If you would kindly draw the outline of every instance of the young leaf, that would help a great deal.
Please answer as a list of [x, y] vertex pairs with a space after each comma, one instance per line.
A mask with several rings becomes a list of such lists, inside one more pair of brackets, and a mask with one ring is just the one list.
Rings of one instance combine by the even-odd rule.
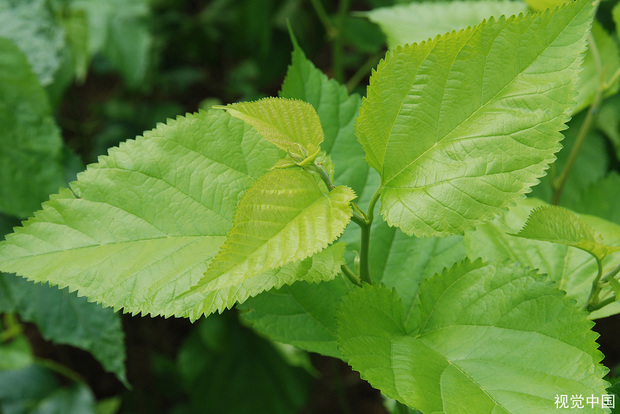
[[[554, 399], [557, 394], [582, 395], [605, 395], [605, 368], [599, 363], [603, 356], [597, 349], [596, 334], [590, 330], [592, 323], [587, 321], [585, 313], [577, 311], [572, 301], [535, 273], [515, 265], [473, 263], [466, 261], [422, 283], [414, 310], [407, 322], [398, 293], [377, 285], [357, 289], [344, 298], [338, 316], [338, 344], [352, 367], [387, 396], [424, 412], [456, 413], [461, 412], [543, 412], [555, 410]], [[603, 413], [603, 408], [591, 411]]]
[[419, 45], [400, 47], [389, 53], [373, 75], [358, 118], [357, 135], [366, 152], [366, 159], [381, 175], [381, 211], [389, 225], [400, 227], [405, 233], [422, 236], [458, 233], [501, 212], [514, 200], [523, 196], [544, 172], [559, 148], [560, 132], [572, 108], [574, 90], [593, 11], [592, 1], [580, 0], [554, 10], [485, 22], [473, 28], [451, 33]]
[[[246, 311], [242, 316], [257, 330], [278, 341], [288, 343], [309, 351], [342, 358], [336, 344], [336, 323], [334, 317], [337, 305], [342, 298], [353, 286], [341, 277], [327, 283], [315, 284], [299, 283], [277, 290], [266, 292], [245, 302], [239, 309]], [[396, 228], [391, 227], [377, 219], [371, 231], [370, 256], [377, 259], [371, 261], [371, 273], [374, 283], [382, 283], [397, 290], [403, 301], [408, 313], [411, 309], [413, 301], [417, 294], [418, 284], [422, 281], [465, 258], [465, 250], [460, 235], [446, 238], [415, 238], [406, 236]]]
[[293, 41], [292, 63], [289, 67], [279, 95], [284, 98], [300, 99], [309, 103], [315, 108], [321, 123], [325, 138], [320, 147], [329, 155], [334, 163], [335, 169], [334, 178], [336, 185], [349, 185], [361, 198], [368, 176], [368, 165], [364, 160], [364, 151], [355, 136], [354, 129], [355, 120], [358, 114], [361, 98], [356, 94], [349, 95], [346, 88], [333, 79], [329, 79], [309, 61], [297, 43]]
[[[324, 191], [311, 173], [298, 169], [276, 169], [263, 176], [247, 190], [240, 202], [233, 219], [233, 225], [219, 253], [213, 260], [203, 278], [188, 294], [198, 298], [215, 293], [214, 299], [202, 300], [192, 313], [192, 318], [234, 305], [228, 299], [220, 295], [217, 291], [232, 289], [237, 292], [243, 282], [292, 262], [305, 259], [325, 248], [342, 234], [352, 215], [350, 202], [356, 197], [352, 190], [344, 186], [337, 187], [328, 193]], [[263, 285], [263, 290], [269, 289], [275, 285], [282, 286], [281, 282]], [[335, 273], [329, 272], [324, 279], [331, 279]], [[294, 279], [283, 283], [293, 283]]]
[[58, 344], [65, 344], [75, 346], [91, 353], [101, 364], [105, 370], [114, 373], [121, 382], [128, 386], [124, 365], [125, 355], [124, 336], [119, 315], [114, 313], [111, 309], [105, 309], [98, 305], [79, 297], [74, 293], [70, 293], [65, 289], [61, 290], [45, 285], [36, 285], [21, 278], [8, 275], [0, 275], [0, 298], [6, 299], [12, 305], [10, 311], [19, 313], [20, 318], [25, 321], [35, 323], [44, 338]]
[[52, 116], [45, 90], [41, 87], [26, 58], [10, 40], [0, 37], [0, 124], [2, 128], [0, 143], [0, 205], [0, 212], [21, 217], [27, 217], [45, 200], [50, 193], [57, 191], [64, 181], [63, 177], [64, 173], [61, 163], [62, 141], [58, 129]]
[[244, 191], [282, 157], [282, 152], [264, 140], [249, 126], [220, 111], [212, 111], [180, 117], [145, 133], [143, 137], [123, 143], [78, 176], [78, 181], [71, 184], [72, 191], [64, 190], [43, 205], [43, 209], [0, 243], [0, 270], [14, 272], [34, 281], [60, 285], [114, 309], [124, 308], [126, 312], [182, 316], [188, 314], [182, 302], [173, 300], [200, 280], [209, 262], [218, 252], [232, 223], [233, 213]]
[[294, 160], [300, 163], [312, 162], [319, 152], [320, 145], [323, 140], [323, 133], [318, 115], [311, 104], [298, 100], [275, 98], [265, 98], [255, 102], [247, 102], [231, 104], [215, 108], [227, 110], [233, 116], [250, 124], [266, 139], [292, 156]]
[[620, 251], [620, 247], [609, 246], [602, 244], [602, 237], [594, 230], [573, 213], [565, 208], [554, 206], [544, 206], [536, 208], [531, 212], [525, 225], [515, 236], [536, 240], [551, 242], [565, 245], [575, 247], [588, 252], [595, 256], [598, 260], [602, 260], [607, 255], [616, 251]]
[[508, 16], [528, 12], [525, 3], [505, 0], [497, 1], [481, 0], [483, 1], [466, 1], [414, 3], [376, 9], [359, 15], [367, 16], [369, 20], [379, 25], [387, 38], [389, 48], [393, 49], [400, 45], [418, 43], [433, 38], [438, 35], [456, 30], [460, 30], [472, 25], [476, 25], [492, 16], [497, 18], [503, 15]]

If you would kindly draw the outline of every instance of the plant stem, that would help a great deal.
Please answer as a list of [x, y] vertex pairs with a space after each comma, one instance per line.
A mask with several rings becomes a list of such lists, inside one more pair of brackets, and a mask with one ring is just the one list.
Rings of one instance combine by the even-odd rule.
[[326, 31], [327, 35], [330, 40], [334, 35], [335, 29], [321, 2], [320, 0], [311, 0], [311, 3], [319, 19], [323, 25]]
[[602, 276], [603, 270], [602, 261], [598, 258], [596, 258], [597, 266], [597, 274], [592, 284], [591, 292], [590, 293], [587, 304], [586, 309], [590, 310], [591, 309], [598, 305], [598, 298], [601, 288], [600, 284]]
[[380, 188], [378, 188], [370, 202], [368, 211], [361, 220], [357, 220], [351, 219], [360, 226], [361, 232], [360, 261], [359, 263], [360, 267], [360, 280], [365, 283], [372, 284], [372, 280], [369, 269], [369, 256], [370, 234], [371, 229], [374, 218], [374, 209], [379, 198], [380, 194]]
[[346, 265], [341, 265], [341, 269], [344, 275], [354, 284], [361, 287], [363, 285], [362, 284], [357, 275]]
[[343, 50], [343, 36], [346, 20], [350, 5], [350, 0], [340, 0], [338, 11], [336, 18], [335, 35], [332, 42], [332, 60], [334, 77], [338, 82], [342, 83], [344, 79]]
[[594, 100], [589, 109], [585, 119], [579, 131], [577, 140], [562, 171], [560, 176], [553, 182], [554, 191], [553, 195], [552, 204], [558, 205], [569, 174], [573, 167], [581, 148], [590, 129], [601, 102], [603, 94], [603, 89], [599, 88], [596, 93]]
[[16, 315], [13, 313], [6, 313], [3, 318], [4, 330], [0, 334], [0, 343], [11, 340], [22, 332], [22, 325], [18, 321]]
[[41, 358], [36, 358], [35, 361], [36, 364], [42, 366], [58, 373], [71, 380], [75, 382], [79, 382], [83, 383], [85, 382], [81, 375], [69, 368], [52, 360]]
[[591, 313], [592, 312], [602, 308], [616, 301], [616, 296], [612, 296], [599, 302], [593, 305], [587, 307], [587, 311]]
[[367, 223], [363, 226], [361, 226], [361, 236], [360, 259], [360, 277], [361, 281], [372, 285], [372, 282], [369, 270], [369, 249], [370, 233], [371, 223]]
[[346, 84], [346, 88], [350, 94], [355, 88], [367, 75], [377, 64], [380, 60], [384, 53], [380, 53], [372, 56], [354, 73]]
[[619, 273], [620, 273], [620, 265], [619, 265], [606, 274], [601, 278], [601, 282], [605, 282]]
[[596, 43], [590, 34], [590, 50], [593, 56], [596, 66], [599, 78], [599, 85], [592, 103], [589, 108], [585, 119], [579, 131], [576, 142], [560, 175], [552, 182], [553, 190], [552, 204], [557, 205], [559, 204], [566, 182], [582, 147], [586, 137], [592, 125], [594, 119], [598, 112], [599, 107], [602, 101], [603, 95], [608, 86], [604, 79], [604, 73], [599, 52]]

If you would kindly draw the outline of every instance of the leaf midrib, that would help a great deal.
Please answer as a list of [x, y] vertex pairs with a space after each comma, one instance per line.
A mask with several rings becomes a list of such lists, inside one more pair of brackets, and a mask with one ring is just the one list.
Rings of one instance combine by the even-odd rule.
[[[490, 103], [518, 78], [533, 64], [537, 61], [540, 57], [557, 39], [560, 35], [564, 33], [566, 28], [570, 25], [570, 22], [574, 21], [582, 11], [578, 11], [575, 15], [565, 27], [557, 35], [539, 54], [497, 92], [465, 119], [445, 134], [444, 137], [419, 155], [400, 170], [384, 183], [381, 184], [381, 189], [385, 188], [387, 184], [399, 176], [402, 172], [408, 168], [427, 153], [438, 146], [446, 143], [445, 138], [467, 122]], [[504, 27], [495, 38], [494, 41], [495, 42], [500, 33], [504, 32], [506, 28]], [[388, 142], [389, 144], [389, 138], [393, 134], [389, 133]], [[404, 98], [401, 104], [401, 109], [404, 102]], [[469, 139], [474, 139], [478, 137], [472, 137]], [[469, 41], [465, 44], [469, 44]], [[394, 123], [392, 127], [393, 130]], [[400, 109], [397, 116], [400, 112]], [[387, 144], [386, 149], [387, 151]], [[383, 164], [382, 169], [383, 171]]]

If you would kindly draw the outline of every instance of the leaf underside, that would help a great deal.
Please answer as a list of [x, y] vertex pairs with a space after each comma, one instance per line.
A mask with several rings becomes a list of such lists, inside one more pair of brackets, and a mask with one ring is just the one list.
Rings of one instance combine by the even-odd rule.
[[561, 133], [573, 105], [574, 91], [593, 10], [591, 2], [582, 0], [552, 11], [487, 21], [473, 28], [451, 33], [417, 45], [399, 47], [389, 53], [373, 75], [360, 111], [356, 131], [370, 165], [381, 174], [381, 211], [388, 224], [400, 227], [405, 233], [423, 236], [459, 233], [501, 212], [514, 200], [521, 197], [538, 181], [560, 147]]
[[387, 37], [388, 47], [392, 49], [400, 45], [418, 43], [435, 37], [440, 34], [463, 29], [469, 26], [478, 24], [484, 20], [493, 16], [497, 18], [503, 15], [508, 16], [528, 12], [525, 3], [512, 1], [493, 1], [483, 0], [477, 1], [427, 2], [415, 3], [375, 9], [364, 14], [371, 21], [378, 24]]
[[[516, 206], [512, 207], [504, 214], [492, 221], [478, 226], [475, 230], [466, 232], [465, 237], [465, 244], [468, 257], [472, 259], [482, 258], [487, 261], [500, 261], [510, 260], [537, 270], [542, 274], [547, 274], [549, 280], [554, 281], [558, 288], [566, 292], [569, 298], [576, 300], [577, 306], [582, 308], [586, 306], [594, 277], [597, 273], [597, 264], [594, 256], [580, 249], [563, 244], [551, 243], [545, 241], [533, 240], [514, 236], [524, 225], [533, 209], [549, 206], [538, 199], [526, 199], [518, 202]], [[595, 221], [593, 217], [583, 215], [578, 217], [603, 237], [603, 243], [610, 245], [620, 245], [620, 227], [614, 224], [600, 219]], [[593, 319], [618, 313], [618, 310], [608, 306], [589, 316]], [[603, 273], [609, 272], [618, 264], [615, 255], [603, 261]], [[611, 293], [607, 286], [601, 293], [601, 297], [605, 297]]]
[[542, 206], [533, 210], [524, 226], [515, 236], [536, 240], [551, 242], [579, 248], [590, 253], [601, 260], [610, 253], [620, 250], [620, 247], [609, 246], [602, 244], [601, 236], [596, 231], [583, 221], [575, 214], [565, 208], [554, 206]]
[[[556, 394], [583, 395], [605, 395], [604, 368], [599, 363], [603, 355], [597, 350], [596, 337], [584, 312], [577, 311], [572, 302], [540, 276], [517, 265], [473, 263], [466, 261], [422, 283], [413, 311], [405, 315], [398, 293], [378, 285], [366, 286], [351, 293], [343, 300], [338, 317], [338, 342], [343, 353], [353, 368], [387, 396], [426, 413], [439, 412], [445, 413], [472, 412], [480, 413], [543, 412], [556, 412], [554, 401]], [[591, 412], [605, 412], [601, 407]]]

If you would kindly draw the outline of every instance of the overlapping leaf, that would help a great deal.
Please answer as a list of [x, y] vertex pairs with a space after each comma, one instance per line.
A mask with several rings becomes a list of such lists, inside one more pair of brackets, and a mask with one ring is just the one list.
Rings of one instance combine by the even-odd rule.
[[280, 97], [302, 100], [311, 104], [316, 110], [324, 132], [324, 140], [321, 145], [322, 150], [330, 156], [335, 166], [334, 183], [347, 185], [353, 189], [361, 199], [368, 176], [368, 166], [364, 159], [364, 151], [355, 136], [354, 129], [355, 120], [358, 114], [361, 98], [356, 94], [349, 95], [346, 88], [333, 79], [329, 79], [308, 60], [298, 44], [294, 40], [294, 49], [292, 55], [292, 63], [288, 70], [280, 92]]
[[572, 207], [577, 212], [593, 215], [615, 223], [620, 225], [620, 208], [617, 207], [620, 205], [620, 174], [612, 170], [608, 176], [593, 184], [581, 193], [580, 199], [576, 201]]
[[[590, 330], [592, 323], [586, 320], [586, 314], [577, 310], [572, 301], [537, 274], [516, 265], [472, 263], [465, 261], [421, 284], [413, 312], [406, 314], [397, 293], [376, 285], [355, 290], [344, 299], [338, 317], [338, 342], [344, 356], [361, 375], [387, 396], [424, 412], [456, 413], [461, 412], [552, 412], [556, 410], [554, 399], [557, 394], [580, 395], [604, 395], [606, 384], [602, 379], [607, 370], [599, 363], [603, 356], [597, 349], [596, 334]], [[594, 408], [592, 412], [604, 412], [603, 408]]]
[[[544, 273], [572, 298], [576, 300], [579, 307], [585, 307], [590, 293], [592, 282], [597, 273], [597, 266], [595, 258], [585, 251], [570, 246], [511, 236], [523, 227], [531, 211], [547, 204], [535, 199], [527, 199], [521, 201], [506, 213], [491, 222], [480, 225], [474, 231], [466, 232], [465, 241], [468, 256], [473, 259], [480, 258], [490, 261], [503, 261], [509, 259], [538, 270]], [[594, 227], [597, 232], [604, 235], [603, 239], [606, 244], [615, 245], [620, 241], [620, 230], [612, 223], [598, 220], [592, 217], [580, 216], [590, 227]], [[618, 313], [620, 307], [611, 305], [591, 315], [596, 318]], [[611, 257], [604, 262], [604, 273], [609, 271], [618, 263]], [[601, 297], [607, 296], [611, 290], [606, 287], [601, 293]]]
[[234, 315], [214, 315], [200, 322], [182, 345], [178, 357], [178, 372], [181, 378], [184, 392], [188, 394], [192, 409], [184, 412], [203, 413], [264, 414], [289, 414], [299, 412], [307, 399], [311, 377], [302, 369], [289, 365], [276, 350], [272, 344], [243, 327], [234, 319]]
[[[231, 290], [236, 294], [243, 289], [243, 282], [289, 263], [305, 259], [325, 248], [342, 234], [352, 215], [350, 202], [356, 197], [351, 188], [339, 186], [326, 193], [311, 173], [298, 169], [276, 169], [263, 176], [244, 194], [234, 215], [233, 225], [221, 250], [211, 263], [204, 277], [188, 294], [200, 298], [200, 303], [190, 315], [192, 319], [236, 303], [218, 292]], [[331, 270], [314, 280], [328, 280], [334, 278], [336, 271]], [[265, 285], [269, 288], [295, 282], [291, 279]], [[335, 255], [333, 263], [338, 263]], [[203, 301], [202, 296], [209, 298]]]
[[392, 7], [380, 8], [361, 14], [367, 16], [369, 20], [379, 25], [387, 38], [389, 48], [393, 49], [400, 45], [416, 43], [431, 39], [440, 34], [462, 29], [479, 23], [493, 16], [497, 18], [503, 15], [508, 16], [527, 12], [527, 7], [523, 2], [503, 0], [499, 1], [484, 1], [423, 2], [416, 2], [405, 5], [397, 5]]
[[4, 302], [0, 307], [0, 311], [17, 312], [22, 320], [35, 323], [44, 338], [58, 344], [65, 344], [75, 346], [91, 353], [101, 364], [105, 370], [112, 372], [123, 382], [127, 384], [124, 362], [125, 358], [124, 336], [119, 315], [114, 313], [111, 309], [104, 309], [96, 304], [88, 302], [85, 298], [79, 298], [76, 294], [45, 285], [36, 285], [21, 278], [0, 274], [0, 301]]
[[561, 244], [578, 248], [590, 253], [600, 260], [609, 254], [620, 250], [620, 246], [610, 246], [603, 244], [602, 237], [592, 228], [584, 222], [576, 215], [567, 209], [555, 206], [543, 206], [534, 209], [531, 213], [523, 228], [515, 235], [521, 237], [533, 240], [538, 240]]
[[[591, 131], [586, 135], [584, 144], [579, 151], [579, 155], [573, 165], [564, 187], [560, 201], [561, 205], [569, 207], [573, 205], [583, 196], [583, 192], [593, 184], [605, 176], [609, 165], [605, 138], [596, 131]], [[557, 154], [557, 158], [553, 164], [553, 169], [546, 176], [542, 177], [539, 184], [534, 187], [528, 197], [535, 197], [551, 203], [554, 189], [553, 183], [565, 166], [574, 147], [580, 130], [583, 124], [586, 114], [582, 112], [574, 117], [568, 124], [569, 129], [564, 132], [565, 137], [562, 141], [562, 150]]]
[[21, 217], [26, 217], [63, 184], [63, 168], [60, 161], [61, 157], [62, 143], [59, 131], [51, 114], [51, 110], [45, 92], [39, 83], [26, 58], [10, 40], [0, 37], [0, 124], [2, 128], [0, 140], [0, 183], [0, 212]]
[[398, 226], [406, 233], [420, 236], [458, 233], [500, 212], [537, 182], [559, 148], [560, 133], [573, 105], [572, 98], [593, 10], [592, 2], [581, 0], [555, 10], [486, 22], [474, 28], [452, 33], [423, 44], [398, 48], [389, 53], [372, 76], [367, 98], [363, 102], [357, 126], [358, 137], [366, 152], [366, 159], [381, 175], [381, 210], [388, 224]]
[[[81, 173], [69, 190], [63, 190], [43, 205], [43, 209], [0, 244], [0, 269], [7, 272], [15, 272], [32, 280], [70, 288], [91, 299], [128, 312], [184, 316], [189, 313], [183, 302], [173, 300], [201, 279], [209, 261], [216, 255], [232, 223], [233, 213], [243, 192], [283, 156], [282, 152], [259, 136], [252, 128], [222, 112], [217, 111], [180, 117], [132, 141], [127, 141]], [[297, 270], [312, 268], [313, 262], [295, 265]], [[272, 286], [255, 286], [251, 292], [255, 294]]]
[[230, 104], [216, 108], [225, 109], [233, 116], [250, 124], [266, 139], [292, 156], [297, 162], [311, 162], [317, 155], [324, 137], [319, 118], [311, 104], [298, 100], [275, 98], [265, 98], [259, 101]]
[[[342, 297], [353, 288], [352, 284], [341, 277], [327, 283], [315, 284], [299, 283], [276, 290], [269, 291], [247, 301], [239, 308], [245, 311], [243, 316], [254, 328], [275, 340], [291, 344], [308, 351], [343, 358], [336, 345], [336, 322], [334, 317], [337, 305]], [[416, 238], [407, 236], [397, 229], [389, 226], [377, 217], [371, 232], [370, 257], [374, 258], [370, 264], [370, 272], [374, 283], [382, 283], [397, 290], [402, 299], [408, 312], [411, 310], [413, 301], [416, 296], [419, 282], [428, 278], [457, 262], [465, 258], [465, 250], [460, 235], [444, 238]], [[352, 234], [347, 239], [354, 240], [356, 235], [359, 244], [359, 234]], [[357, 245], [352, 243], [353, 249]]]

